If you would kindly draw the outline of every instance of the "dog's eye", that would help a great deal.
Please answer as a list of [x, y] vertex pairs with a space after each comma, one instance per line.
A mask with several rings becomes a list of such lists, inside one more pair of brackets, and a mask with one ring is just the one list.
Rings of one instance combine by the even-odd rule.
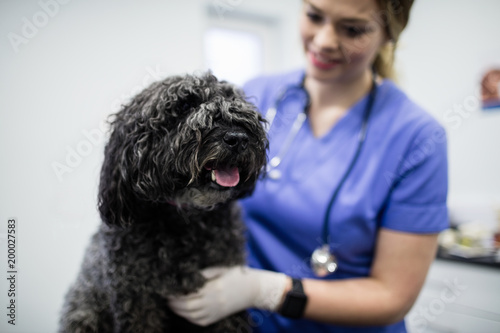
[[183, 104], [181, 108], [183, 110], [181, 111], [186, 111], [190, 110], [190, 109], [192, 106], [190, 104], [186, 103], [184, 104]]

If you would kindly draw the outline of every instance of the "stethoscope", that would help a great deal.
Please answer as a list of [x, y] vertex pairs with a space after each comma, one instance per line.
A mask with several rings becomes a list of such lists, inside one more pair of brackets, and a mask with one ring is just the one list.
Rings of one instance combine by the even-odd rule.
[[[363, 116], [363, 121], [358, 136], [358, 142], [356, 151], [346, 171], [342, 177], [338, 185], [333, 192], [328, 203], [323, 220], [322, 229], [322, 245], [315, 249], [311, 256], [310, 264], [313, 271], [317, 276], [322, 277], [326, 276], [335, 272], [338, 266], [338, 262], [329, 245], [329, 236], [330, 230], [329, 217], [334, 204], [344, 183], [349, 176], [357, 161], [366, 138], [368, 124], [370, 115], [372, 111], [377, 92], [376, 75], [375, 71], [372, 72], [372, 84]], [[310, 98], [304, 86], [305, 76], [299, 85], [291, 85], [284, 88], [278, 96], [272, 107], [269, 108], [266, 114], [267, 126], [267, 132], [271, 128], [276, 116], [279, 104], [292, 92], [295, 90], [303, 91], [306, 96], [306, 101], [304, 111], [298, 114], [292, 125], [290, 130], [276, 156], [271, 159], [268, 165], [267, 173], [267, 177], [273, 180], [277, 180], [281, 178], [282, 174], [278, 167], [289, 150], [293, 141], [301, 128], [306, 119], [310, 104]]]

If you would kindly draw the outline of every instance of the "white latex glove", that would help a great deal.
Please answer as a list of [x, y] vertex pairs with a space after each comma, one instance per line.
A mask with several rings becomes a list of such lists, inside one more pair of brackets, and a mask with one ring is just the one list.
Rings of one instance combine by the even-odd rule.
[[234, 267], [215, 267], [206, 269], [201, 272], [208, 280], [199, 291], [185, 296], [172, 297], [168, 299], [171, 310], [193, 323], [202, 326], [207, 326], [227, 316], [252, 307], [272, 311], [276, 311], [281, 302], [288, 277], [284, 274], [240, 266]]

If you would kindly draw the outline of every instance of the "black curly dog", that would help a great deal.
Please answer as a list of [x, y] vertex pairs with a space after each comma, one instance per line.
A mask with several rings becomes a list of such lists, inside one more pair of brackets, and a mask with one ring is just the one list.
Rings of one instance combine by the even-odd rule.
[[199, 270], [211, 266], [229, 266], [244, 263], [244, 241], [243, 230], [235, 200], [251, 193], [266, 162], [267, 141], [263, 127], [264, 120], [238, 89], [228, 83], [219, 81], [209, 73], [198, 76], [176, 76], [154, 83], [135, 97], [111, 119], [111, 134], [105, 149], [105, 159], [101, 171], [98, 204], [102, 222], [87, 251], [78, 278], [67, 294], [60, 321], [60, 332], [249, 332], [249, 327], [242, 313], [232, 316], [207, 327], [196, 326], [174, 314], [167, 306], [166, 296], [190, 293], [200, 288], [206, 282]]

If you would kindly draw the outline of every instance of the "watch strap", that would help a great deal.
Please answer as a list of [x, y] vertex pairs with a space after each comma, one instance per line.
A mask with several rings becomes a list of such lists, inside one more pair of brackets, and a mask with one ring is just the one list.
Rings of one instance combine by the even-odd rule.
[[279, 311], [280, 314], [286, 317], [297, 319], [302, 317], [307, 303], [307, 297], [304, 292], [302, 282], [300, 279], [292, 278], [292, 286], [291, 290], [287, 292], [283, 303]]

